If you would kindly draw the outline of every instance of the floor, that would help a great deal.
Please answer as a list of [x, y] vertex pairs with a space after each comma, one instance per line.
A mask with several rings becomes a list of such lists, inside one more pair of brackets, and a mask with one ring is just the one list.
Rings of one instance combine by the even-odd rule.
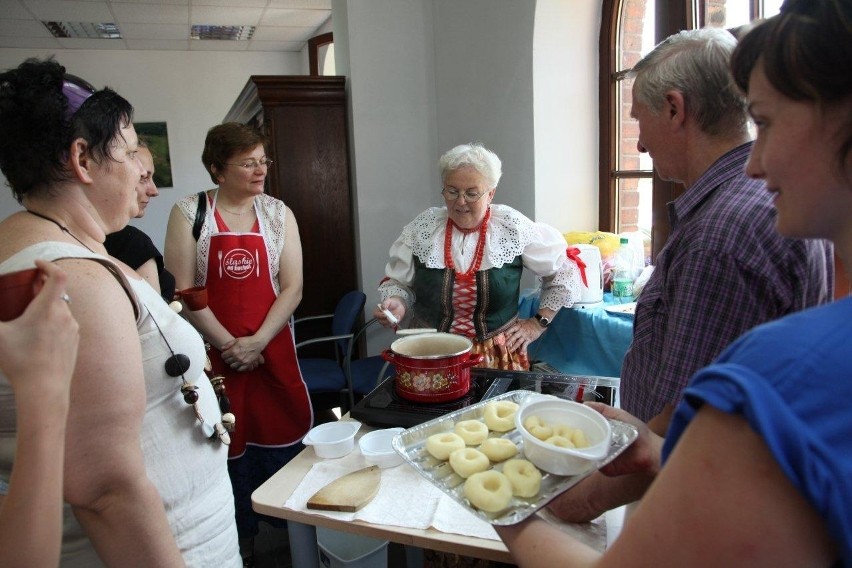
[[[260, 522], [260, 531], [255, 541], [255, 568], [303, 568], [301, 567], [293, 567], [290, 556], [289, 542], [286, 528], [276, 528], [264, 522]], [[387, 564], [388, 568], [401, 568], [406, 567], [405, 547], [396, 543], [390, 543], [388, 549], [388, 559]]]

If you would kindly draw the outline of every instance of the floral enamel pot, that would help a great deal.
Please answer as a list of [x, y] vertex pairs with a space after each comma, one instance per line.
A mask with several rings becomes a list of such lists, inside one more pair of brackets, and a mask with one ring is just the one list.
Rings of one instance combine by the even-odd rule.
[[437, 403], [455, 400], [467, 394], [470, 389], [470, 368], [479, 365], [483, 360], [483, 355], [471, 354], [473, 345], [469, 338], [454, 334], [435, 332], [403, 337], [394, 341], [389, 348], [382, 353], [382, 357], [393, 364], [396, 370], [395, 389], [398, 395], [407, 400], [424, 403]]

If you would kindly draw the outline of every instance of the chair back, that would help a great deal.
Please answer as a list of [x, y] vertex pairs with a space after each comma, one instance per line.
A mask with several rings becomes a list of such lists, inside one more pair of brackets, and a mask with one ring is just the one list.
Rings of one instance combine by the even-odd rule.
[[[363, 311], [366, 301], [366, 296], [362, 291], [354, 290], [345, 294], [338, 302], [335, 308], [331, 325], [333, 335], [345, 335], [354, 333], [355, 327], [359, 317]], [[339, 356], [342, 360], [346, 355], [349, 350], [350, 339], [341, 339], [337, 341], [337, 348]]]

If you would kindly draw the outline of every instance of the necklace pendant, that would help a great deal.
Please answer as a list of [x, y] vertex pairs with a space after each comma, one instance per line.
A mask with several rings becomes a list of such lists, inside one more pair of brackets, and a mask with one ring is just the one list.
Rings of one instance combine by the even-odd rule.
[[189, 383], [183, 385], [180, 389], [184, 399], [187, 404], [194, 405], [199, 399], [199, 394], [197, 391], [198, 387], [196, 385], [188, 384]]
[[166, 360], [165, 369], [168, 375], [172, 377], [177, 377], [182, 375], [188, 371], [191, 363], [189, 357], [184, 354], [179, 353], [173, 355]]
[[230, 444], [230, 436], [225, 426], [220, 423], [216, 423], [214, 427], [215, 433], [214, 435], [218, 436], [219, 440], [226, 446]]
[[233, 432], [235, 429], [235, 415], [229, 412], [227, 412], [222, 415], [222, 424], [228, 432]]

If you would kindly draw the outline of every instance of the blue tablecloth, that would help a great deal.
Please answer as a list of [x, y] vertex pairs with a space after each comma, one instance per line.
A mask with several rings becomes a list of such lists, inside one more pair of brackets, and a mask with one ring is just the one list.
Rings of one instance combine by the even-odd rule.
[[[605, 306], [612, 303], [611, 294], [604, 294], [604, 306], [587, 309], [561, 309], [552, 323], [537, 341], [529, 346], [530, 361], [543, 361], [567, 374], [620, 377], [623, 358], [632, 339], [633, 317], [625, 314], [613, 314], [604, 310]], [[538, 310], [538, 290], [526, 290], [521, 296], [518, 315], [522, 318], [530, 318]]]

